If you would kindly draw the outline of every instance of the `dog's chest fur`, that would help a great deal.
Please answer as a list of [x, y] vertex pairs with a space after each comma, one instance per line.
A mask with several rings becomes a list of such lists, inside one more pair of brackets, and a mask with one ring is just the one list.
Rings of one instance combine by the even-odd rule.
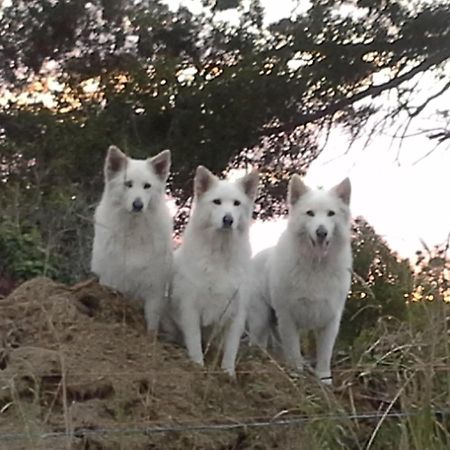
[[282, 246], [275, 253], [270, 272], [271, 282], [271, 294], [272, 302], [278, 302], [278, 309], [284, 309], [294, 317], [299, 328], [308, 329], [315, 329], [323, 327], [334, 317], [341, 314], [344, 306], [347, 293], [350, 287], [351, 275], [351, 257], [350, 248], [343, 248], [339, 254], [332, 255], [320, 261], [312, 259], [302, 259]]
[[206, 243], [210, 245], [190, 245], [181, 251], [176, 257], [176, 264], [183, 272], [183, 277], [189, 280], [189, 285], [192, 290], [189, 296], [192, 300], [192, 305], [199, 313], [202, 326], [208, 326], [214, 323], [225, 321], [236, 314], [241, 296], [242, 285], [249, 267], [250, 257], [250, 252], [246, 245], [240, 245], [235, 241]]
[[166, 218], [160, 215], [152, 217], [150, 212], [145, 215], [134, 217], [129, 214], [118, 214], [114, 217], [110, 217], [113, 213], [104, 211], [100, 206], [96, 213], [96, 231], [94, 243], [95, 250], [92, 268], [100, 277], [101, 283], [117, 289], [133, 297], [141, 297], [140, 293], [158, 282], [159, 277], [167, 277], [166, 273], [170, 267], [171, 261], [170, 248], [171, 244], [170, 227], [170, 218]]

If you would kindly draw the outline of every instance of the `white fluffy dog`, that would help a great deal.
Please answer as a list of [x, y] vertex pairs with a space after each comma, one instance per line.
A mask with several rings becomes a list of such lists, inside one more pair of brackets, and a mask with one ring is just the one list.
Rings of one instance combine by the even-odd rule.
[[212, 326], [224, 328], [225, 339], [222, 368], [232, 376], [235, 372], [235, 361], [241, 337], [244, 330], [248, 300], [248, 278], [251, 256], [249, 237], [249, 227], [258, 184], [258, 172], [253, 172], [234, 182], [220, 180], [204, 167], [198, 166], [193, 184], [195, 196], [193, 210], [180, 247], [175, 253], [173, 278], [170, 305], [170, 313], [180, 329], [190, 358], [200, 365], [204, 364], [202, 345], [202, 330], [206, 327]]
[[170, 151], [166, 150], [151, 158], [139, 160], [129, 158], [116, 147], [111, 145], [106, 156], [104, 171], [105, 183], [103, 194], [95, 213], [95, 232], [91, 265], [91, 270], [99, 276], [100, 283], [111, 287], [125, 294], [144, 302], [145, 316], [148, 330], [157, 330], [161, 311], [161, 304], [169, 281], [172, 264], [172, 221], [165, 199], [165, 186], [171, 164]]
[[290, 181], [288, 192], [289, 215], [287, 228], [275, 247], [263, 251], [254, 258], [252, 273], [252, 298], [248, 320], [250, 332], [251, 342], [266, 347], [271, 329], [271, 308], [275, 312], [278, 332], [287, 362], [299, 370], [303, 370], [304, 362], [300, 350], [299, 331], [311, 329], [316, 331], [317, 341], [317, 356], [315, 373], [324, 383], [331, 384], [332, 380], [330, 366], [333, 349], [338, 332], [346, 298], [351, 284], [352, 262], [349, 206], [351, 190], [350, 182], [348, 178], [330, 190], [310, 190], [296, 174]]

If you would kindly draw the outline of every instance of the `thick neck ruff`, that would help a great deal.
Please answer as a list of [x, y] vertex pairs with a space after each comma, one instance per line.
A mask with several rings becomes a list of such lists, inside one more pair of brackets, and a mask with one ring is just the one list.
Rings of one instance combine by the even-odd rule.
[[197, 228], [192, 225], [188, 226], [184, 235], [182, 247], [183, 247], [183, 253], [191, 255], [197, 255], [215, 261], [220, 266], [226, 266], [234, 264], [236, 260], [241, 261], [243, 253], [248, 253], [250, 259], [250, 250], [248, 242], [248, 230], [243, 231], [237, 230], [222, 230], [214, 228]]

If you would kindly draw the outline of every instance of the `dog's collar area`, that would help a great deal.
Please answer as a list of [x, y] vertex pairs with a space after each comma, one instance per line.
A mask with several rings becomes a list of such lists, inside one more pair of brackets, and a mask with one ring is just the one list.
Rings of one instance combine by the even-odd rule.
[[332, 380], [332, 376], [327, 376], [325, 377], [320, 377], [320, 380], [323, 381], [328, 380]]

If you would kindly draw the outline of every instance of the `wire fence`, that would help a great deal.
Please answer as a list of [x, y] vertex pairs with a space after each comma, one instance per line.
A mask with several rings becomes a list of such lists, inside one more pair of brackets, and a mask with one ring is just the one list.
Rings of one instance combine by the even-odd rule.
[[[25, 439], [37, 439], [42, 440], [58, 438], [68, 438], [72, 437], [81, 438], [96, 435], [134, 435], [138, 434], [147, 435], [162, 433], [181, 433], [231, 431], [246, 429], [273, 427], [300, 426], [317, 421], [338, 421], [342, 420], [359, 421], [376, 421], [388, 419], [397, 419], [417, 417], [424, 413], [420, 411], [414, 412], [393, 412], [374, 411], [365, 413], [343, 414], [300, 415], [283, 418], [275, 417], [229, 423], [188, 422], [173, 424], [162, 424], [150, 426], [144, 426], [108, 428], [77, 428], [71, 432], [61, 431], [38, 433], [15, 432], [11, 433], [0, 433], [0, 441], [15, 441]], [[450, 409], [430, 411], [428, 412], [438, 420], [441, 421], [450, 416]]]
[[[450, 372], [450, 365], [442, 364], [415, 364], [413, 365], [401, 364], [394, 366], [375, 365], [334, 368], [332, 370], [333, 374], [338, 375], [353, 374], [359, 376], [368, 375], [372, 373], [382, 374], [386, 374], [419, 371]], [[138, 374], [143, 377], [147, 375], [155, 376], [160, 375], [171, 375], [177, 372], [184, 373], [185, 369], [181, 367], [180, 369], [172, 368], [169, 370], [162, 370], [158, 368], [145, 368], [145, 371], [137, 370], [117, 370], [113, 371], [89, 370], [78, 371], [70, 369], [66, 371], [65, 376], [71, 376], [90, 377], [95, 376], [101, 378], [112, 375], [117, 376], [135, 375]], [[237, 376], [251, 375], [272, 374], [275, 368], [268, 367], [248, 370], [243, 369], [234, 371]], [[226, 373], [221, 369], [213, 369], [196, 367], [195, 372], [200, 375], [223, 375]], [[289, 375], [294, 379], [310, 373], [310, 369], [306, 367], [304, 372], [297, 372], [287, 369], [276, 367], [276, 370], [281, 371]], [[52, 372], [39, 372], [39, 376], [53, 378], [62, 375], [62, 371], [56, 370]]]
[[[286, 409], [271, 417], [246, 417], [229, 419], [228, 422], [220, 422], [216, 419], [209, 421], [176, 421], [176, 423], [163, 423], [159, 421], [147, 421], [143, 424], [118, 427], [99, 428], [92, 428], [76, 427], [72, 430], [43, 432], [27, 432], [19, 431], [0, 433], [0, 442], [27, 440], [36, 440], [40, 441], [61, 438], [80, 438], [103, 435], [152, 435], [160, 433], [208, 433], [216, 431], [232, 431], [262, 428], [303, 426], [318, 421], [383, 421], [387, 419], [394, 420], [417, 417], [426, 414], [441, 422], [450, 418], [450, 409], [433, 409], [410, 411], [391, 411], [393, 400], [387, 409], [374, 411], [347, 413], [294, 415]], [[361, 366], [334, 368], [333, 374], [353, 374], [360, 376], [373, 372], [377, 375], [416, 371], [450, 371], [450, 365], [444, 364], [426, 364], [422, 363], [395, 367], [371, 365]], [[65, 371], [65, 375], [104, 378], [108, 376], [138, 374], [143, 378], [160, 375], [173, 374], [176, 369], [167, 371], [156, 368], [148, 368], [144, 373], [135, 370], [101, 371]], [[238, 370], [236, 375], [255, 375], [273, 372], [270, 368], [254, 370]], [[222, 370], [208, 369], [197, 369], [199, 374], [208, 375], [224, 374]], [[54, 372], [46, 374], [40, 374], [40, 377], [54, 377], [63, 376], [62, 372]]]

